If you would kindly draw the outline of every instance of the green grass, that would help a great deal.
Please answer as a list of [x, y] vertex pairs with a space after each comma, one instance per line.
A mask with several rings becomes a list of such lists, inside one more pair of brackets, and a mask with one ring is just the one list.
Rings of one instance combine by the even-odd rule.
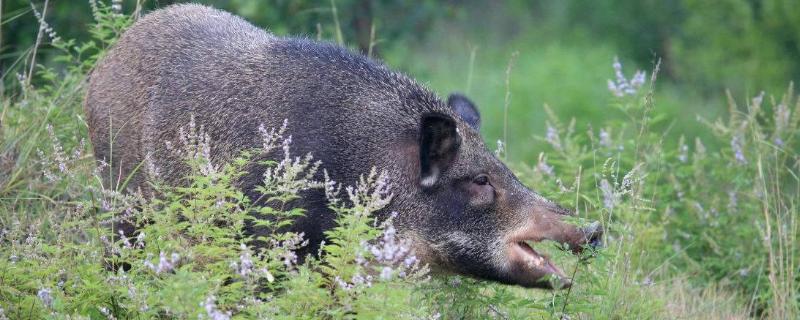
[[[578, 212], [578, 216], [603, 222], [606, 247], [581, 258], [548, 250], [576, 281], [571, 290], [551, 291], [531, 290], [455, 276], [427, 275], [425, 267], [370, 257], [370, 246], [385, 246], [391, 234], [389, 224], [374, 224], [369, 213], [389, 201], [390, 192], [376, 191], [379, 171], [366, 172], [353, 198], [330, 190], [328, 199], [338, 218], [322, 257], [296, 264], [291, 251], [302, 243], [297, 234], [276, 232], [260, 240], [270, 245], [254, 248], [241, 227], [248, 222], [275, 230], [303, 212], [254, 207], [232, 184], [256, 149], [227, 164], [213, 164], [202, 155], [202, 142], [181, 147], [193, 172], [188, 188], [159, 187], [160, 197], [149, 199], [102, 188], [86, 140], [86, 128], [81, 103], [87, 71], [130, 20], [101, 6], [93, 31], [95, 43], [77, 46], [68, 40], [56, 46], [63, 58], [59, 68], [41, 65], [30, 86], [22, 85], [3, 94], [0, 123], [0, 319], [64, 318], [68, 316], [98, 318], [249, 318], [368, 318], [707, 319], [755, 318], [788, 319], [800, 317], [800, 238], [800, 161], [800, 102], [790, 86], [786, 93], [769, 93], [757, 100], [739, 93], [709, 101], [676, 84], [646, 84], [634, 94], [617, 98], [608, 91], [606, 79], [616, 79], [611, 66], [615, 49], [579, 38], [546, 43], [536, 35], [506, 39], [504, 45], [477, 49], [471, 68], [470, 48], [454, 36], [425, 48], [399, 45], [384, 54], [389, 64], [405, 70], [443, 95], [455, 90], [464, 91], [480, 105], [489, 146], [508, 132], [508, 162], [524, 183]], [[293, 201], [301, 189], [321, 187], [322, 181], [310, 181], [302, 175], [264, 180], [260, 192], [279, 203]], [[143, 238], [126, 240], [110, 232], [109, 224], [124, 215], [145, 225]], [[293, 169], [301, 173], [317, 170], [311, 162], [300, 162]], [[510, 70], [509, 88], [505, 87], [509, 58], [514, 51], [520, 52]], [[620, 56], [627, 78], [637, 69]], [[507, 124], [504, 128], [506, 94], [510, 94]], [[249, 218], [254, 211], [272, 218], [263, 220]], [[392, 272], [387, 278], [378, 276], [388, 266]], [[294, 192], [276, 192], [290, 185]]]

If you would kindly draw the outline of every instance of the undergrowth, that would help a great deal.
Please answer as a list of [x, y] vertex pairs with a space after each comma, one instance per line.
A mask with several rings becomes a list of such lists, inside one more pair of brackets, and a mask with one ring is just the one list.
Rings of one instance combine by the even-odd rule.
[[[607, 318], [763, 318], [788, 319], [800, 317], [800, 260], [798, 211], [800, 155], [800, 105], [791, 85], [779, 99], [763, 93], [740, 105], [731, 98], [728, 119], [697, 119], [713, 134], [714, 142], [684, 136], [676, 146], [663, 143], [665, 132], [653, 132], [652, 126], [666, 121], [653, 98], [658, 65], [649, 77], [641, 71], [627, 79], [618, 60], [613, 63], [614, 79], [607, 84], [615, 103], [605, 107], [616, 117], [585, 132], [575, 132], [575, 119], [564, 121], [549, 113], [547, 134], [540, 138], [550, 145], [535, 161], [512, 165], [522, 180], [535, 190], [576, 209], [579, 217], [600, 220], [606, 230], [605, 248], [579, 258], [553, 248], [547, 252], [576, 280], [569, 290], [540, 291], [492, 283], [455, 275], [431, 274], [396, 233], [390, 219], [378, 222], [371, 214], [392, 201], [391, 184], [377, 167], [364, 174], [356, 186], [342, 186], [326, 177], [324, 166], [307, 155], [291, 155], [290, 139], [283, 128], [262, 128], [263, 148], [249, 150], [228, 163], [212, 163], [208, 151], [214, 143], [191, 118], [182, 129], [182, 143], [172, 148], [192, 169], [185, 187], [172, 187], [153, 181], [156, 197], [102, 187], [98, 167], [87, 145], [81, 102], [86, 76], [94, 63], [136, 17], [124, 15], [111, 6], [94, 2], [93, 42], [79, 44], [58, 38], [41, 15], [43, 38], [62, 53], [58, 67], [37, 65], [33, 56], [26, 61], [35, 68], [19, 68], [17, 89], [3, 92], [0, 140], [0, 319], [73, 318], [433, 318], [540, 318], [544, 319]], [[257, 206], [237, 188], [235, 181], [260, 154], [275, 150], [284, 156], [277, 161], [258, 163], [267, 168], [258, 192], [271, 204], [287, 204], [297, 199], [300, 190], [323, 189], [337, 222], [316, 258], [298, 256], [294, 251], [308, 245], [302, 234], [282, 231], [304, 210]], [[111, 224], [138, 224], [131, 234], [111, 232]], [[153, 176], [166, 169], [144, 165]], [[244, 231], [249, 227], [266, 230], [255, 235]], [[705, 145], [724, 145], [715, 150]]]

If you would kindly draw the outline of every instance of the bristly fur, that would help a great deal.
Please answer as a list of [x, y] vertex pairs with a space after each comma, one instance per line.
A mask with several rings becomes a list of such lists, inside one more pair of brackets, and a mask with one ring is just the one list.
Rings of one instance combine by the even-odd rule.
[[[189, 170], [167, 147], [165, 142], [178, 141], [178, 129], [192, 117], [210, 136], [212, 161], [221, 162], [238, 155], [241, 150], [260, 147], [259, 127], [279, 128], [287, 118], [295, 154], [310, 153], [321, 162], [333, 180], [350, 185], [373, 167], [388, 172], [395, 197], [385, 212], [399, 211], [396, 222], [399, 232], [421, 239], [416, 248], [452, 270], [482, 277], [529, 285], [495, 266], [500, 253], [494, 244], [538, 213], [550, 228], [558, 214], [547, 210], [536, 194], [524, 187], [484, 145], [477, 130], [427, 88], [380, 63], [336, 45], [302, 38], [279, 37], [268, 33], [231, 14], [201, 5], [173, 5], [146, 15], [128, 29], [91, 74], [85, 105], [96, 157], [111, 164], [104, 175], [110, 188], [132, 176], [125, 188], [149, 191], [147, 170], [137, 170], [145, 159], [160, 170], [160, 180], [179, 186]], [[306, 194], [294, 204], [308, 210], [306, 216], [298, 219], [293, 229], [304, 232], [310, 244], [306, 252], [316, 252], [324, 231], [332, 227], [334, 215], [328, 208], [321, 189]], [[470, 184], [476, 173], [490, 176], [497, 191], [492, 205], [474, 205]], [[434, 113], [444, 120], [430, 138], [442, 150], [420, 150], [420, 136], [425, 136], [421, 121]], [[262, 181], [263, 169], [253, 165], [240, 184], [252, 199], [259, 198], [254, 188]], [[431, 152], [434, 176], [420, 176], [422, 152]], [[569, 239], [578, 239], [579, 229], [559, 226]], [[454, 243], [448, 233], [467, 235]], [[474, 245], [466, 249], [457, 245]], [[480, 199], [488, 199], [484, 191]]]

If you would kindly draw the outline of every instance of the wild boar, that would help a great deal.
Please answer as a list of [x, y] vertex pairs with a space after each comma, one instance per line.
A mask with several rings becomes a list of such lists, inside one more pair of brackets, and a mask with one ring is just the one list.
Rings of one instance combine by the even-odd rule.
[[[526, 287], [550, 287], [549, 275], [561, 279], [564, 286], [570, 282], [561, 270], [527, 244], [550, 240], [568, 244], [576, 251], [583, 245], [598, 240], [601, 231], [597, 228], [584, 230], [561, 219], [571, 213], [524, 186], [498, 158], [486, 148], [478, 131], [480, 119], [476, 108], [463, 95], [450, 99], [451, 107], [424, 86], [376, 61], [331, 43], [272, 35], [234, 15], [201, 5], [188, 4], [170, 6], [144, 16], [126, 31], [92, 72], [84, 104], [96, 159], [111, 163], [106, 174], [109, 187], [126, 180], [128, 189], [148, 189], [148, 172], [136, 169], [147, 159], [161, 169], [161, 180], [178, 186], [187, 172], [180, 159], [169, 152], [165, 142], [178, 141], [178, 128], [194, 117], [198, 126], [203, 126], [213, 142], [212, 159], [228, 159], [245, 149], [260, 147], [259, 127], [278, 128], [286, 118], [296, 155], [310, 153], [321, 162], [333, 180], [351, 185], [372, 166], [386, 171], [393, 186], [394, 199], [379, 215], [382, 220], [390, 211], [399, 213], [394, 222], [399, 234], [411, 241], [416, 255], [435, 268]], [[308, 193], [294, 204], [307, 210], [306, 216], [297, 219], [292, 229], [304, 232], [310, 242], [307, 252], [315, 252], [324, 237], [323, 232], [334, 225], [332, 212], [328, 208], [322, 190]], [[259, 197], [252, 188], [262, 180], [256, 169], [241, 180], [242, 189], [252, 198]]]

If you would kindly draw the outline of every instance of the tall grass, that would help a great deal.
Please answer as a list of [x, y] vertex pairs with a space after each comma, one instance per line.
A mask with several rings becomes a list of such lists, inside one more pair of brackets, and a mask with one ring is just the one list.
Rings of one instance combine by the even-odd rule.
[[[37, 65], [35, 74], [21, 77], [16, 89], [3, 93], [0, 141], [0, 319], [88, 317], [93, 318], [473, 318], [728, 319], [748, 318], [790, 319], [800, 317], [800, 260], [798, 212], [800, 155], [800, 105], [791, 85], [779, 99], [763, 93], [741, 104], [730, 97], [727, 117], [713, 120], [698, 118], [696, 131], [707, 132], [702, 139], [687, 135], [675, 142], [664, 138], [669, 121], [654, 87], [657, 69], [637, 77], [618, 62], [603, 67], [609, 104], [596, 106], [603, 120], [561, 119], [547, 106], [545, 117], [546, 134], [534, 140], [544, 146], [532, 160], [509, 163], [522, 180], [534, 189], [575, 209], [579, 217], [600, 220], [607, 231], [604, 248], [574, 258], [553, 245], [547, 251], [575, 280], [572, 289], [556, 291], [531, 290], [451, 275], [430, 275], [394, 231], [390, 220], [378, 223], [370, 214], [391, 202], [391, 191], [379, 170], [365, 172], [360, 184], [347, 188], [313, 173], [324, 172], [325, 164], [291, 154], [291, 145], [282, 136], [283, 128], [263, 128], [264, 150], [250, 150], [229, 163], [212, 163], [206, 151], [212, 142], [187, 118], [187, 144], [175, 147], [193, 170], [186, 188], [174, 188], [156, 183], [157, 198], [105, 189], [86, 141], [86, 126], [80, 105], [87, 72], [104, 51], [135, 17], [122, 15], [105, 3], [94, 3], [93, 43], [78, 44], [68, 40], [47, 43], [64, 53], [60, 59], [66, 68]], [[277, 232], [304, 211], [255, 207], [233, 184], [254, 156], [273, 149], [283, 153], [283, 162], [270, 163], [259, 191], [273, 202], [291, 203], [305, 189], [322, 187], [338, 220], [318, 258], [301, 259], [293, 252], [306, 244], [302, 234]], [[515, 110], [526, 104], [506, 90], [506, 96], [495, 100], [514, 124]], [[142, 226], [136, 234], [113, 234], [108, 225], [124, 218]], [[527, 141], [519, 126], [502, 125], [507, 140]], [[244, 232], [245, 224], [274, 231], [257, 238]], [[508, 65], [507, 88], [513, 69]], [[145, 168], [157, 172], [168, 168]]]

